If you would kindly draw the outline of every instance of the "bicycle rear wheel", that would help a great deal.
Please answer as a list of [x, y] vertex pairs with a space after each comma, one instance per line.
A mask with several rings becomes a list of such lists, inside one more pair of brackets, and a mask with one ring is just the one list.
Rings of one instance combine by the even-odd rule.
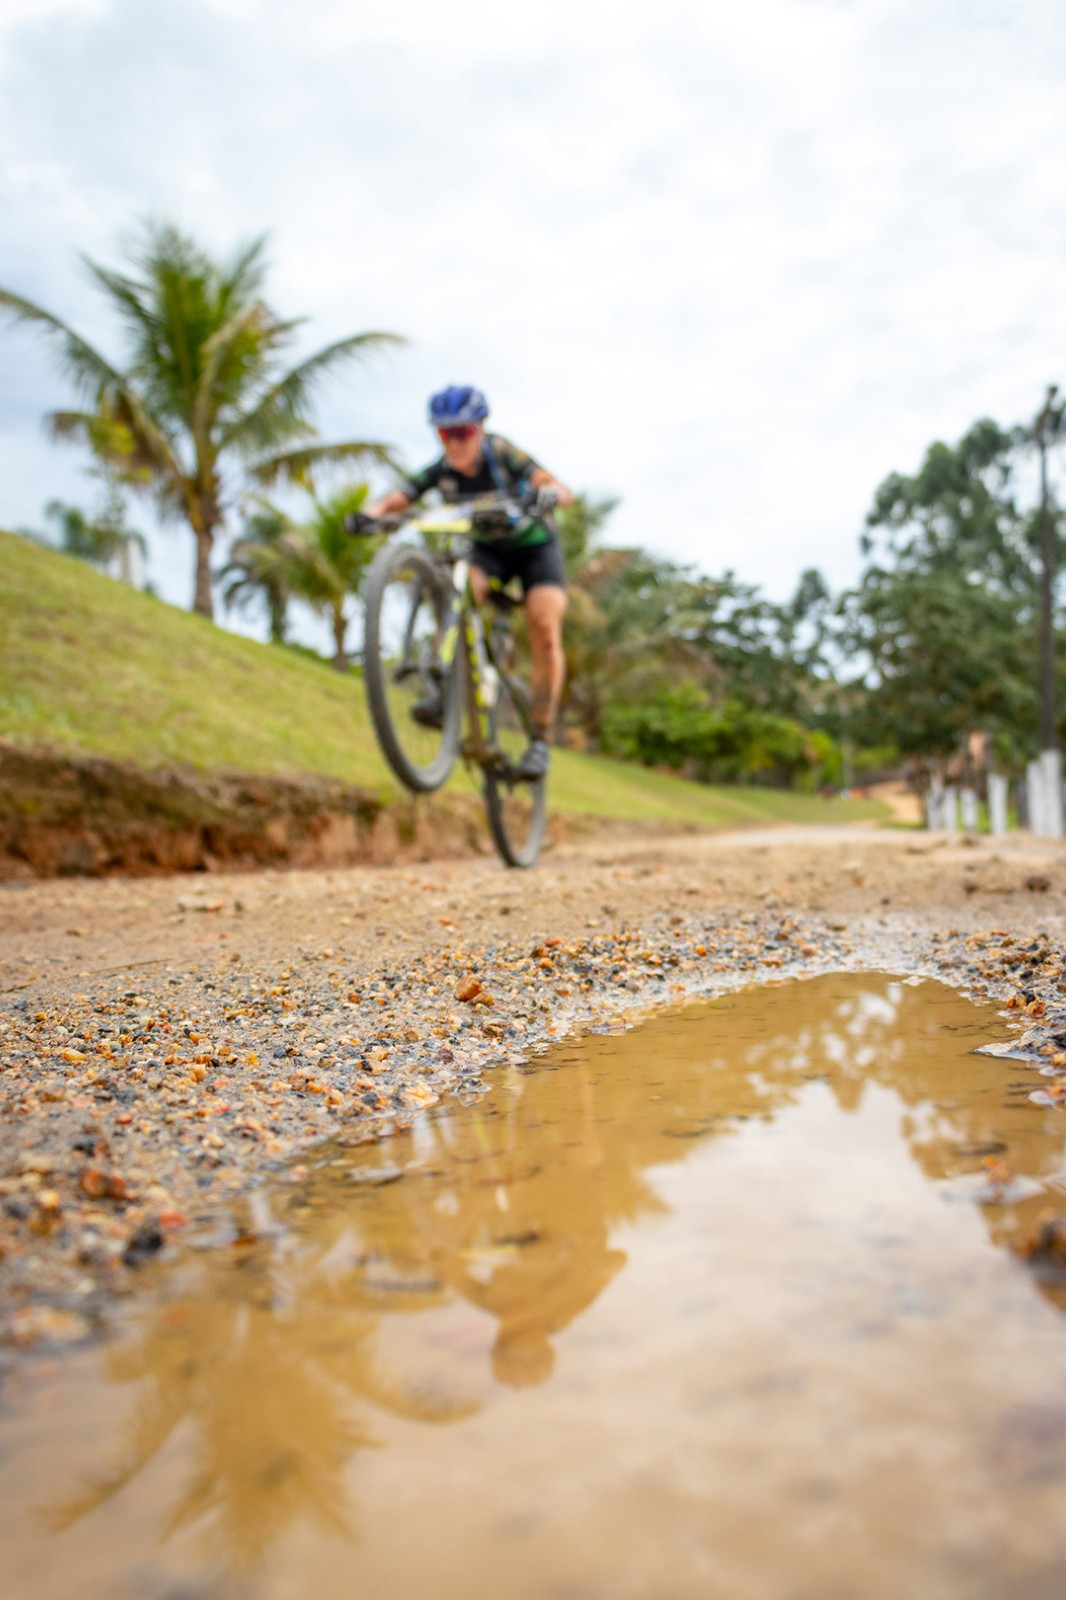
[[[457, 651], [448, 668], [443, 668], [438, 651], [440, 631], [448, 607], [449, 589], [443, 572], [424, 550], [410, 544], [382, 548], [372, 563], [366, 579], [364, 671], [369, 708], [382, 750], [396, 776], [414, 792], [429, 792], [440, 787], [448, 778], [458, 753], [461, 709]], [[415, 704], [432, 700], [439, 694], [441, 709], [440, 726], [428, 726], [413, 719]]]
[[497, 698], [489, 719], [491, 740], [499, 755], [498, 761], [484, 772], [484, 796], [491, 833], [501, 857], [509, 867], [530, 868], [537, 860], [544, 838], [547, 816], [547, 779], [542, 777], [532, 783], [515, 778], [514, 770], [528, 740], [528, 718], [523, 717], [515, 699], [516, 695], [523, 694], [522, 686], [515, 684], [513, 692], [502, 675], [498, 681]]

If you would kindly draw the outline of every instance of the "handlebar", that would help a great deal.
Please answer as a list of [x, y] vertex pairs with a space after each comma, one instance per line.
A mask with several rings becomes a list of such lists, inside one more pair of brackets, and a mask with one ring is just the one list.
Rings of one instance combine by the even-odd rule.
[[366, 537], [393, 530], [401, 525], [401, 517], [390, 517], [375, 519], [357, 511], [346, 515], [343, 521], [344, 532], [353, 537]]
[[[547, 514], [555, 505], [554, 490], [529, 490], [521, 497], [506, 496], [498, 493], [482, 495], [466, 501], [448, 502], [441, 509], [457, 522], [467, 519], [474, 528], [498, 527], [503, 521], [513, 526], [532, 514]], [[426, 519], [427, 513], [412, 505], [399, 512], [375, 519], [360, 512], [351, 513], [343, 519], [345, 532], [354, 537], [367, 537], [392, 532], [407, 523]]]

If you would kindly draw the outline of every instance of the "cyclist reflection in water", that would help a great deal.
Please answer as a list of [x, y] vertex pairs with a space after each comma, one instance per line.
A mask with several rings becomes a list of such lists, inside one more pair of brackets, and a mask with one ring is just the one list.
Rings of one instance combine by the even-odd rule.
[[385, 1259], [414, 1277], [429, 1277], [495, 1320], [490, 1360], [496, 1382], [515, 1388], [541, 1384], [552, 1375], [556, 1355], [553, 1340], [593, 1305], [627, 1262], [626, 1252], [611, 1241], [615, 1223], [659, 1204], [644, 1184], [630, 1144], [619, 1140], [601, 1142], [594, 1084], [583, 1062], [566, 1071], [497, 1109], [478, 1107], [456, 1121], [443, 1117], [426, 1125], [425, 1163], [439, 1175], [437, 1184], [397, 1183], [382, 1188], [376, 1205], [363, 1213], [362, 1249], [371, 1259]]
[[[521, 582], [532, 657], [531, 675], [533, 738], [517, 766], [520, 776], [533, 780], [547, 773], [550, 755], [548, 743], [559, 705], [565, 670], [562, 636], [566, 600], [563, 558], [552, 515], [555, 506], [572, 504], [574, 494], [532, 458], [500, 436], [484, 431], [489, 407], [482, 392], [469, 386], [452, 386], [430, 397], [429, 420], [441, 439], [443, 456], [364, 509], [366, 516], [376, 518], [401, 512], [434, 487], [446, 501], [458, 501], [495, 492], [516, 498], [537, 490], [531, 515], [515, 529], [498, 538], [474, 540], [470, 578], [477, 603], [484, 603], [490, 578], [504, 584], [515, 578]], [[426, 726], [442, 726], [443, 705], [439, 689], [414, 706], [412, 715]]]

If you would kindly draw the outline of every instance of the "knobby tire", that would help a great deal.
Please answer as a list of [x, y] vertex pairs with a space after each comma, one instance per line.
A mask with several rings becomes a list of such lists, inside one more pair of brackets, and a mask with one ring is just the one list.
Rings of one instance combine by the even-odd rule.
[[[434, 621], [438, 631], [446, 613], [451, 592], [444, 573], [425, 551], [414, 545], [385, 546], [374, 559], [367, 574], [365, 593], [364, 677], [370, 713], [383, 754], [398, 779], [413, 792], [431, 792], [441, 787], [451, 772], [459, 750], [461, 706], [457, 650], [449, 670], [441, 679], [444, 710], [443, 725], [438, 735], [415, 724], [410, 717], [410, 704], [398, 690], [397, 667], [389, 652], [397, 642], [412, 638], [416, 624], [424, 621], [430, 634]], [[412, 692], [425, 691], [430, 683], [424, 674], [409, 672]], [[404, 575], [409, 578], [409, 593], [403, 594], [398, 587]], [[433, 645], [424, 641], [423, 650], [431, 654]]]
[[[507, 772], [490, 767], [485, 770], [483, 794], [492, 837], [504, 862], [512, 868], [531, 868], [538, 858], [545, 834], [547, 818], [547, 777], [542, 777], [533, 782], [509, 779]], [[497, 697], [489, 719], [491, 742], [499, 748], [511, 747], [507, 752], [509, 760], [515, 760], [525, 741], [529, 715], [522, 715], [515, 703], [515, 696], [521, 693], [525, 702], [523, 686], [515, 685], [514, 694], [502, 675], [498, 681]]]

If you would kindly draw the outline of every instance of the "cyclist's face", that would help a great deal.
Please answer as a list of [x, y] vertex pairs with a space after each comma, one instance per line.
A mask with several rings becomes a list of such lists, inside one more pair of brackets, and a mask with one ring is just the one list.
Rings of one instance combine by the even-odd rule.
[[438, 429], [446, 462], [455, 470], [465, 474], [473, 473], [480, 461], [482, 453], [483, 429], [479, 423]]

